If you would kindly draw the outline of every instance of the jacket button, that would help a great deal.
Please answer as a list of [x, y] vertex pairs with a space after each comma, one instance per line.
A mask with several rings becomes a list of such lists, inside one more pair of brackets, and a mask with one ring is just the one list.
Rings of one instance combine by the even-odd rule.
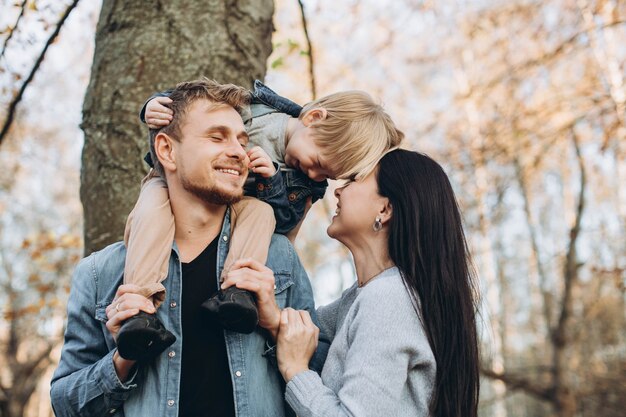
[[225, 235], [222, 237], [223, 241], [227, 241], [228, 240], [228, 236]]
[[236, 371], [235, 374], [237, 377], [241, 377], [242, 373], [240, 371]]
[[175, 308], [177, 305], [177, 303], [175, 302], [171, 302], [170, 305], [171, 308]]
[[257, 191], [263, 191], [265, 188], [264, 184], [260, 183], [258, 184], [257, 185]]
[[171, 407], [172, 406], [174, 405], [175, 401], [172, 399], [171, 399], [167, 401], [167, 405]]
[[175, 357], [176, 354], [175, 351], [170, 351], [168, 354], [169, 357], [171, 358]]
[[293, 192], [288, 195], [288, 200], [292, 202], [296, 200], [297, 196], [295, 192]]

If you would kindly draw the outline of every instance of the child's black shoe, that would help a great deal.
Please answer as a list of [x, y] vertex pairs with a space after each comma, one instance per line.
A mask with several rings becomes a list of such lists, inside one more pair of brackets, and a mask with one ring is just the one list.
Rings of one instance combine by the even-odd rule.
[[252, 293], [232, 286], [224, 290], [221, 290], [202, 304], [203, 308], [210, 320], [220, 323], [224, 329], [246, 334], [252, 333], [258, 324], [258, 311]]
[[121, 357], [128, 360], [147, 361], [157, 356], [176, 341], [176, 337], [169, 331], [164, 326], [155, 314], [150, 314], [140, 311], [138, 314], [126, 320], [122, 325], [118, 333], [117, 342], [118, 351]]

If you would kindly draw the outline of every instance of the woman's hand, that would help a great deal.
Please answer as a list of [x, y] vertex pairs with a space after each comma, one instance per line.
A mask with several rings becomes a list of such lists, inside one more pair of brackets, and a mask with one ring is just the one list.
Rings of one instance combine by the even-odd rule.
[[173, 117], [173, 111], [164, 105], [173, 102], [169, 97], [156, 97], [148, 102], [146, 106], [145, 116], [144, 118], [147, 125], [150, 129], [158, 129], [168, 125], [171, 121]]
[[280, 310], [275, 300], [275, 280], [273, 271], [258, 261], [250, 258], [237, 260], [226, 275], [220, 288], [224, 289], [234, 285], [238, 288], [250, 291], [255, 294], [259, 317], [259, 325], [269, 331], [275, 341], [277, 336], [280, 320]]
[[316, 349], [318, 342], [319, 330], [312, 321], [311, 317], [307, 311], [297, 310], [286, 308], [281, 312], [280, 325], [277, 343], [277, 357], [279, 369], [285, 381], [288, 382], [297, 374], [308, 370], [308, 364]]

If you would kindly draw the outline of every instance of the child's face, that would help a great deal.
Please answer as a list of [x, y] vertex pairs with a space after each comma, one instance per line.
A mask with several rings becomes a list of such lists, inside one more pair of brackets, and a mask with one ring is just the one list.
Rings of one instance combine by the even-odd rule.
[[313, 127], [302, 126], [294, 132], [285, 149], [285, 163], [292, 168], [300, 170], [305, 173], [308, 177], [315, 181], [322, 181], [328, 178], [335, 179], [335, 173], [330, 164], [322, 155], [322, 151], [315, 141], [312, 134]]

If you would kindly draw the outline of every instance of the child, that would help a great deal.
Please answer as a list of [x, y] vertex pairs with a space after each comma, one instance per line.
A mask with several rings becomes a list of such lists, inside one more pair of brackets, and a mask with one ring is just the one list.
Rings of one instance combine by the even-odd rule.
[[[251, 257], [265, 263], [272, 231], [286, 235], [293, 241], [306, 212], [309, 200], [313, 203], [323, 197], [327, 184], [326, 179], [344, 179], [365, 176], [374, 168], [379, 158], [390, 148], [398, 146], [403, 138], [403, 133], [397, 129], [388, 114], [364, 92], [350, 91], [333, 94], [307, 104], [304, 108], [277, 94], [257, 80], [251, 95], [251, 115], [243, 119], [250, 124], [248, 131], [251, 148], [248, 152], [252, 174], [246, 184], [245, 193], [256, 198], [246, 198], [232, 206], [233, 230], [229, 253], [223, 269], [223, 277], [238, 258]], [[174, 228], [165, 182], [152, 172], [144, 181], [139, 199], [128, 220], [125, 236], [127, 252], [124, 282], [138, 285], [145, 289], [143, 296], [152, 297], [156, 307], [164, 300], [164, 288], [160, 283], [167, 275], [167, 266], [174, 234]], [[227, 329], [247, 333], [253, 331], [258, 321], [254, 301], [249, 293], [230, 287], [208, 300], [202, 305]], [[133, 323], [131, 317], [123, 326], [118, 335], [119, 354], [128, 359], [135, 357], [145, 358], [148, 349], [143, 347], [141, 333], [146, 325], [146, 320]], [[164, 91], [149, 99], [140, 115], [151, 129], [163, 128], [169, 124], [173, 111], [166, 106], [172, 102]], [[152, 346], [148, 356], [155, 356], [175, 341], [163, 336], [164, 328], [156, 324], [163, 346]], [[273, 209], [274, 216], [268, 215], [267, 204]], [[143, 341], [154, 345], [154, 340]], [[141, 245], [135, 238], [141, 236]]]

